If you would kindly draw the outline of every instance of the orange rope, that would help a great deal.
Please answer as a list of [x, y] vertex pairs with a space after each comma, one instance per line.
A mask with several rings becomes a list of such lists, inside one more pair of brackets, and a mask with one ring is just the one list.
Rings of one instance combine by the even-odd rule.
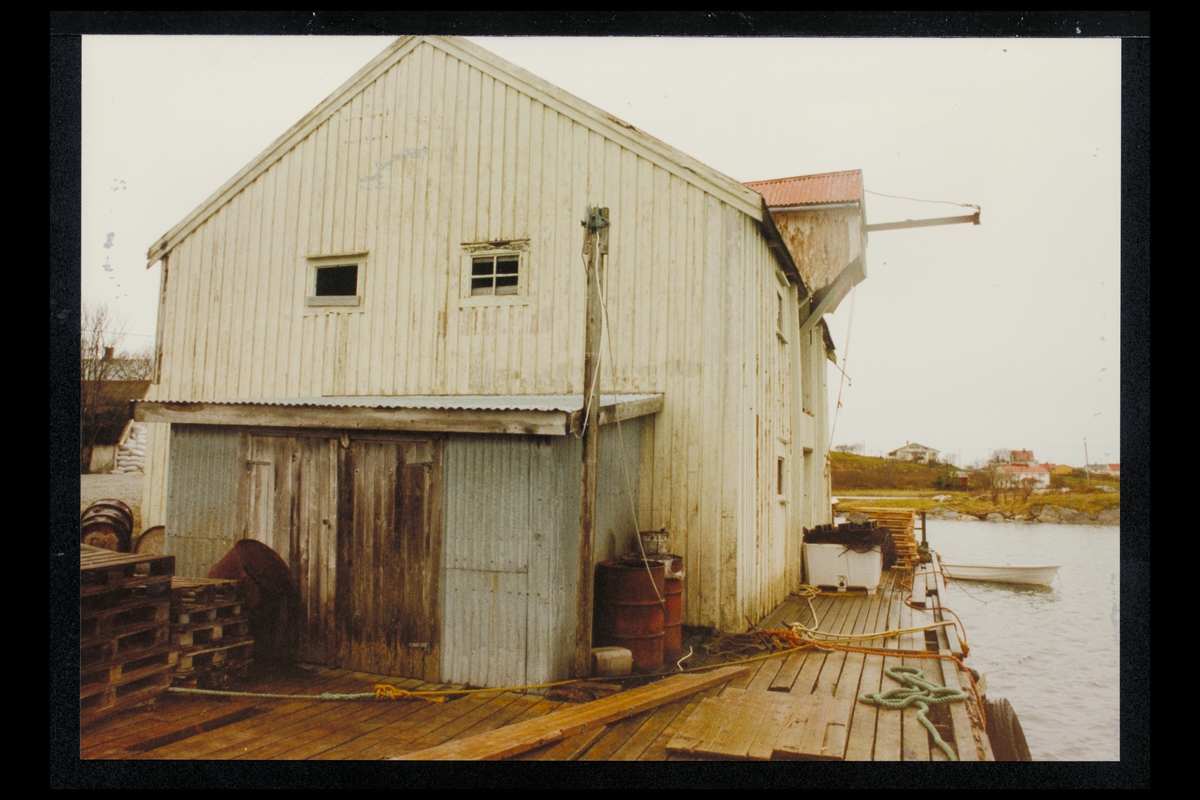
[[[915, 573], [907, 579], [901, 579], [900, 583], [903, 588], [908, 589], [909, 593], [903, 600], [907, 607], [917, 610], [930, 610], [923, 607], [917, 606], [910, 602], [913, 590], [912, 581], [919, 576], [934, 574], [943, 576], [943, 583], [945, 583], [945, 574], [940, 570], [932, 570], [924, 572]], [[969, 655], [970, 650], [965, 632], [965, 626], [956, 612], [943, 605], [939, 603], [938, 610], [952, 614], [958, 627], [964, 656]]]

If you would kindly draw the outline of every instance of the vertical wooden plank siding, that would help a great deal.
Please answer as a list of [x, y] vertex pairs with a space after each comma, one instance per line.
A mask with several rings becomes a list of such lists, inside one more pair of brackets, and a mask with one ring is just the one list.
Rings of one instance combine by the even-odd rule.
[[[613, 221], [607, 295], [609, 321], [601, 389], [665, 394], [665, 409], [642, 431], [640, 450], [648, 459], [638, 487], [641, 524], [647, 529], [668, 528], [688, 570], [686, 623], [736, 628], [786, 595], [794, 552], [785, 532], [776, 531], [775, 457], [777, 441], [791, 440], [790, 353], [775, 337], [775, 261], [751, 217], [536, 98], [427, 43], [421, 43], [290, 150], [172, 250], [162, 326], [163, 368], [154, 399], [275, 398], [349, 394], [555, 394], [580, 392], [585, 285], [580, 259], [582, 214], [588, 203], [609, 206]], [[463, 303], [463, 243], [526, 240], [527, 297], [492, 306]], [[305, 307], [310, 285], [308, 256], [366, 252], [363, 301], [359, 307]], [[165, 452], [150, 459], [146, 509], [163, 508]], [[792, 453], [788, 469], [800, 470], [800, 455]]]

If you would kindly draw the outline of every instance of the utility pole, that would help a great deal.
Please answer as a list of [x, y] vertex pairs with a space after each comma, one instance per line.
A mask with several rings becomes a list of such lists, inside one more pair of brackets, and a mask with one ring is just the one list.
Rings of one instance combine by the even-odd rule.
[[1087, 451], [1086, 437], [1084, 437], [1083, 440], [1085, 451], [1085, 473], [1087, 481], [1087, 485], [1090, 489], [1090, 472], [1089, 463], [1090, 463]]
[[580, 557], [578, 578], [576, 635], [573, 670], [574, 677], [582, 678], [590, 676], [594, 581], [594, 542], [599, 434], [599, 410], [600, 400], [598, 385], [602, 330], [602, 311], [600, 291], [604, 278], [604, 266], [608, 252], [609, 230], [608, 208], [589, 207], [583, 224], [585, 228], [584, 247], [587, 275], [587, 288], [583, 394], [584, 430], [582, 441], [580, 519]]

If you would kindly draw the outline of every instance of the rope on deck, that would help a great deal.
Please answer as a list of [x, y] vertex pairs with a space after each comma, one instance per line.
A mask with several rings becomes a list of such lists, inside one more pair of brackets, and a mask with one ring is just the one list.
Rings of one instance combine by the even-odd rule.
[[926, 728], [934, 742], [953, 762], [959, 760], [952, 748], [943, 740], [933, 724], [926, 715], [931, 705], [937, 705], [966, 700], [969, 696], [966, 692], [938, 685], [923, 679], [923, 671], [916, 667], [896, 666], [884, 668], [885, 675], [905, 685], [888, 691], [865, 694], [859, 697], [860, 702], [882, 708], [898, 710], [913, 706], [918, 709], [917, 719]]
[[344, 694], [338, 694], [326, 692], [320, 695], [308, 695], [252, 692], [243, 692], [170, 686], [166, 688], [167, 692], [197, 694], [212, 696], [236, 697], [271, 698], [297, 700], [319, 700], [324, 701], [365, 699], [377, 697], [377, 692], [371, 692]]
[[184, 687], [167, 687], [167, 691], [179, 693], [199, 694], [211, 696], [234, 697], [245, 697], [269, 699], [307, 700], [328, 701], [340, 701], [370, 699], [419, 699], [432, 703], [444, 703], [447, 692], [406, 690], [386, 684], [377, 684], [372, 692], [346, 693], [336, 693], [326, 692], [319, 695], [312, 695], [215, 690]]

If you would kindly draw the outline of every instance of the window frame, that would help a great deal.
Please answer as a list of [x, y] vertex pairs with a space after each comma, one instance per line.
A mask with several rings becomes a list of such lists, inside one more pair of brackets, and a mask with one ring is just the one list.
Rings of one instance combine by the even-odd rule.
[[[463, 252], [460, 281], [459, 307], [519, 305], [531, 303], [529, 267], [529, 240], [498, 240], [486, 242], [462, 243]], [[472, 283], [475, 258], [496, 258], [513, 257], [517, 258], [517, 289], [515, 293], [505, 294], [472, 294]]]
[[776, 316], [776, 334], [782, 344], [789, 344], [790, 338], [787, 333], [791, 320], [788, 305], [790, 294], [786, 277], [777, 270], [775, 274], [779, 285], [775, 289], [777, 301]]
[[[306, 278], [305, 308], [324, 308], [336, 309], [341, 308], [362, 308], [364, 301], [365, 278], [368, 252], [353, 252], [336, 254], [309, 256], [305, 258]], [[356, 286], [354, 295], [317, 295], [317, 277], [321, 269], [335, 267], [349, 267], [356, 266]]]

